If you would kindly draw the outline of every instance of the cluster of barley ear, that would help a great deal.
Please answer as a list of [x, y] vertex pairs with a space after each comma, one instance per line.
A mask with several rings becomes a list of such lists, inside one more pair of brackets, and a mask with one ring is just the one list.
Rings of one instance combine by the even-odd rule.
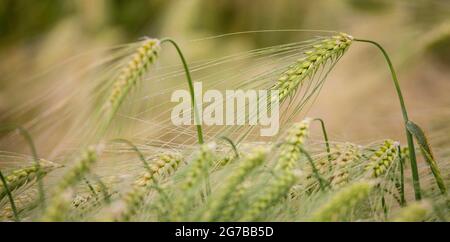
[[305, 52], [305, 56], [289, 67], [278, 79], [272, 89], [275, 90], [279, 90], [279, 100], [282, 101], [287, 97], [293, 94], [299, 85], [309, 76], [311, 76], [327, 63], [340, 57], [348, 48], [352, 43], [353, 37], [344, 33], [339, 34], [323, 40], [315, 45], [309, 50]]
[[135, 181], [133, 186], [129, 192], [125, 194], [121, 200], [117, 203], [112, 205], [113, 208], [111, 221], [129, 221], [137, 213], [144, 203], [146, 197], [153, 185], [157, 185], [163, 179], [174, 173], [178, 168], [182, 160], [181, 156], [177, 154], [161, 154], [154, 158], [149, 168], [140, 178]]

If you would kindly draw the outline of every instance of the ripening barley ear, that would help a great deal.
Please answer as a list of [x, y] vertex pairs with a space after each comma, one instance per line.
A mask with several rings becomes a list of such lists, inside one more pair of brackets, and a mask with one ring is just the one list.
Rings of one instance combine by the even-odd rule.
[[89, 147], [83, 152], [81, 156], [78, 160], [73, 168], [72, 168], [62, 177], [60, 182], [56, 186], [53, 197], [44, 211], [41, 220], [46, 221], [59, 221], [63, 220], [66, 214], [69, 209], [70, 211], [73, 192], [73, 188], [86, 174], [90, 172], [93, 164], [97, 161], [97, 157], [98, 153], [97, 147]]
[[411, 204], [406, 207], [402, 208], [399, 212], [392, 220], [394, 222], [423, 222], [427, 220], [432, 212], [432, 207], [428, 202], [424, 201], [420, 202], [416, 202]]
[[38, 190], [34, 188], [30, 188], [14, 197], [14, 202], [16, 207], [16, 211], [14, 211], [10, 204], [2, 205], [0, 209], [0, 220], [4, 220], [6, 221], [15, 219], [16, 221], [19, 214], [22, 221], [28, 221], [27, 213], [31, 211], [36, 208], [39, 204], [39, 194]]
[[148, 39], [143, 41], [142, 45], [140, 46], [125, 67], [120, 70], [120, 73], [114, 83], [112, 89], [108, 98], [105, 106], [106, 110], [106, 119], [104, 120], [105, 128], [107, 127], [132, 88], [136, 85], [149, 68], [151, 64], [153, 64], [159, 55], [161, 49], [160, 45], [160, 41], [156, 39]]
[[194, 204], [195, 196], [201, 194], [197, 194], [198, 190], [202, 187], [202, 182], [208, 183], [209, 175], [208, 177], [209, 172], [214, 160], [214, 152], [215, 146], [214, 142], [209, 144], [205, 144], [200, 146], [200, 150], [196, 154], [194, 159], [190, 161], [186, 171], [184, 179], [181, 184], [179, 188], [180, 194], [178, 194], [177, 199], [174, 201], [171, 216], [171, 221], [184, 221], [187, 219], [185, 214], [189, 213], [190, 205]]
[[298, 61], [287, 69], [278, 79], [275, 85], [270, 89], [279, 91], [279, 98], [280, 102], [284, 101], [288, 96], [292, 96], [305, 79], [314, 75], [318, 70], [329, 62], [338, 59], [348, 48], [352, 43], [353, 37], [344, 33], [340, 33], [340, 34], [330, 37], [315, 45], [309, 50], [304, 53], [306, 56]]
[[114, 212], [110, 215], [112, 216], [110, 220], [119, 222], [128, 221], [139, 212], [139, 210], [144, 204], [146, 196], [148, 195], [153, 185], [156, 185], [164, 179], [174, 173], [178, 168], [182, 160], [181, 156], [177, 154], [160, 154], [151, 163], [150, 170], [145, 172], [140, 178], [135, 181], [131, 190], [123, 196], [123, 198], [115, 204], [112, 205]]
[[222, 215], [225, 209], [228, 205], [228, 199], [232, 196], [236, 189], [245, 179], [252, 171], [258, 167], [263, 164], [267, 152], [268, 151], [262, 148], [255, 148], [255, 150], [246, 155], [240, 162], [239, 160], [239, 165], [226, 180], [220, 190], [217, 196], [211, 197], [209, 205], [206, 211], [203, 215], [201, 219], [203, 221], [218, 221]]
[[[31, 166], [19, 169], [14, 171], [10, 174], [5, 177], [5, 179], [8, 185], [9, 190], [12, 192], [26, 185], [29, 185], [38, 180], [53, 170], [61, 167], [61, 165], [48, 161], [41, 159], [38, 164], [34, 164]], [[0, 201], [7, 195], [6, 190], [3, 183], [0, 183]]]
[[365, 169], [369, 172], [372, 178], [378, 178], [382, 176], [388, 172], [393, 164], [393, 163], [398, 157], [398, 146], [395, 141], [389, 140], [385, 140], [383, 144], [377, 149], [369, 159], [369, 163], [367, 165]]
[[287, 135], [280, 149], [280, 154], [275, 170], [284, 171], [291, 171], [299, 160], [302, 152], [299, 148], [304, 145], [309, 135], [311, 120], [313, 119], [307, 118], [302, 121], [303, 122], [296, 123], [287, 131]]
[[330, 201], [326, 203], [322, 206], [314, 213], [312, 217], [312, 221], [322, 222], [326, 222], [341, 221], [348, 220], [348, 215], [355, 207], [357, 205], [364, 200], [367, 199], [372, 189], [373, 185], [367, 182], [359, 182], [348, 186], [339, 191], [332, 197]]

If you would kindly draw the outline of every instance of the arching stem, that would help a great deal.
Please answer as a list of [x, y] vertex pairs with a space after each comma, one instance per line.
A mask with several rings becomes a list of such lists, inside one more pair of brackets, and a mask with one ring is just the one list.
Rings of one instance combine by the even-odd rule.
[[188, 83], [191, 97], [191, 100], [194, 112], [194, 117], [196, 121], [196, 125], [198, 138], [198, 143], [203, 145], [204, 141], [203, 136], [202, 127], [200, 123], [199, 111], [198, 111], [195, 98], [195, 94], [194, 87], [189, 69], [188, 65], [184, 56], [180, 48], [177, 43], [173, 40], [169, 38], [166, 38], [161, 40], [161, 44], [162, 44], [166, 42], [172, 44], [175, 48], [178, 53], [183, 65]]
[[405, 103], [403, 97], [398, 79], [392, 63], [387, 53], [381, 45], [374, 41], [368, 40], [359, 39], [355, 39], [355, 41], [369, 43], [374, 45], [381, 51], [385, 58], [389, 67], [397, 94], [399, 99], [403, 117], [406, 132], [406, 136], [408, 144], [409, 153], [410, 157], [411, 167], [415, 197], [416, 201], [421, 199], [421, 192], [419, 176], [416, 157], [413, 137], [411, 133], [407, 130], [406, 124], [408, 123], [409, 119]]
[[325, 186], [324, 181], [328, 187], [329, 185], [327, 181], [326, 181], [321, 177], [317, 168], [315, 165], [313, 160], [309, 153], [302, 147], [299, 147], [300, 151], [305, 155], [312, 168], [313, 173], [317, 180], [318, 180], [320, 188], [323, 192], [325, 190]]
[[329, 168], [330, 170], [332, 169], [331, 164], [332, 161], [331, 152], [328, 136], [326, 129], [325, 124], [323, 120], [319, 118], [317, 118], [312, 121], [316, 121], [320, 122], [324, 138], [326, 146], [326, 148], [328, 155]]

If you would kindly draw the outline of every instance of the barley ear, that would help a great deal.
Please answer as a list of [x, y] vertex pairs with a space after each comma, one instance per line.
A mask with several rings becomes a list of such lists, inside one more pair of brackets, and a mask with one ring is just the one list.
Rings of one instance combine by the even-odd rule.
[[313, 215], [312, 220], [319, 222], [323, 222], [342, 221], [355, 207], [357, 205], [368, 197], [371, 190], [373, 186], [369, 183], [365, 182], [358, 182], [344, 188], [331, 198], [331, 200], [318, 209]]
[[429, 203], [425, 202], [418, 202], [410, 204], [406, 207], [402, 208], [399, 212], [392, 220], [394, 222], [421, 222], [426, 221], [431, 212], [431, 207]]
[[114, 83], [106, 104], [107, 113], [103, 128], [106, 129], [114, 116], [132, 88], [137, 84], [150, 67], [155, 61], [159, 55], [161, 49], [159, 40], [155, 39], [146, 39], [136, 51], [124, 68], [121, 69], [119, 74]]

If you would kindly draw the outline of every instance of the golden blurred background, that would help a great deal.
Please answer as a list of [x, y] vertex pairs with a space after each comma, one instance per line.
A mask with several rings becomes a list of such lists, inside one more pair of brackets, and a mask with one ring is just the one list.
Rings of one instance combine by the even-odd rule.
[[[73, 65], [64, 62], [82, 53], [101, 48], [135, 41], [144, 36], [159, 38], [169, 36], [182, 42], [227, 33], [254, 30], [305, 29], [332, 30], [346, 32], [360, 38], [375, 40], [384, 45], [390, 54], [398, 73], [411, 117], [434, 137], [442, 136], [449, 141], [450, 131], [447, 124], [450, 119], [450, 0], [315, 0], [142, 0], [66, 0], [62, 1], [46, 0], [35, 1], [23, 0], [0, 0], [0, 123], [21, 123], [48, 108], [44, 105], [28, 113], [17, 116], [8, 115], [9, 111], [30, 101], [35, 92], [28, 81], [52, 68], [52, 74], [43, 75], [49, 80], [38, 79], [33, 85], [48, 85], [50, 81], [58, 81], [79, 71], [83, 64]], [[326, 119], [333, 140], [365, 142], [386, 138], [404, 140], [399, 106], [384, 59], [376, 49], [356, 43], [331, 73], [319, 97], [306, 115]], [[261, 47], [305, 40], [305, 34], [298, 32], [281, 32], [274, 34], [263, 34], [247, 35], [225, 41], [221, 39], [209, 41], [215, 43], [185, 50], [188, 60], [196, 60], [221, 56], [232, 51], [236, 52], [254, 49]], [[51, 147], [44, 148], [51, 139], [48, 134], [35, 140], [45, 153], [50, 152]], [[65, 96], [64, 89], [59, 95]], [[58, 135], [52, 134], [56, 141]]]

